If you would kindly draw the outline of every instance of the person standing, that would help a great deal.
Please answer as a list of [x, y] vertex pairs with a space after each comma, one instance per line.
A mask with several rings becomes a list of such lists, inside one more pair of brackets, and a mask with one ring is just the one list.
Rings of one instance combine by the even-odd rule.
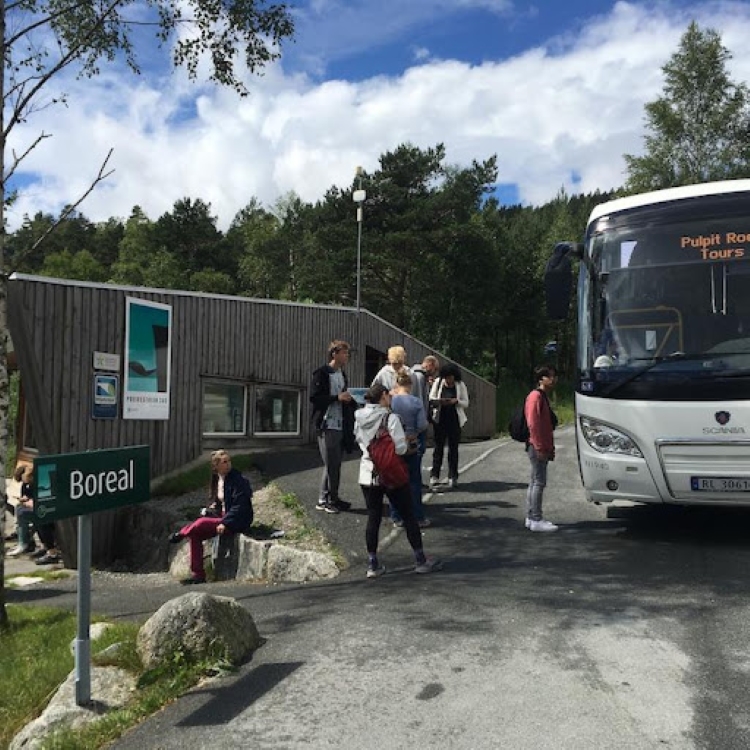
[[201, 584], [206, 582], [203, 554], [203, 542], [218, 535], [244, 533], [248, 531], [253, 522], [252, 489], [249, 481], [236, 469], [232, 467], [231, 458], [226, 450], [216, 450], [211, 455], [211, 468], [212, 474], [209, 492], [209, 513], [184, 526], [181, 530], [171, 535], [169, 541], [173, 543], [178, 543], [187, 537], [190, 543], [190, 564], [191, 576], [180, 583], [186, 584]]
[[346, 341], [335, 340], [330, 343], [328, 351], [329, 363], [313, 371], [310, 391], [310, 400], [312, 404], [311, 420], [316, 433], [319, 450], [324, 466], [316, 509], [332, 514], [351, 509], [351, 503], [342, 500], [339, 495], [341, 468], [344, 449], [350, 453], [354, 447], [354, 412], [356, 404], [348, 390], [348, 382], [344, 367], [349, 362], [350, 346]]
[[[430, 523], [425, 516], [422, 500], [421, 456], [419, 448], [420, 438], [424, 436], [428, 426], [428, 422], [421, 399], [411, 394], [412, 379], [407, 373], [403, 372], [398, 375], [395, 390], [391, 398], [391, 410], [400, 417], [406, 436], [408, 448], [405, 458], [409, 471], [409, 483], [415, 516], [421, 528], [429, 527]], [[391, 518], [395, 526], [403, 526], [403, 522], [395, 508], [391, 506]]]
[[531, 475], [526, 497], [527, 516], [525, 522], [526, 528], [534, 532], [553, 532], [558, 530], [558, 526], [544, 519], [542, 511], [543, 492], [547, 482], [547, 471], [549, 462], [555, 459], [554, 431], [557, 421], [549, 402], [549, 394], [554, 390], [557, 380], [557, 370], [551, 366], [540, 366], [535, 369], [534, 375], [537, 386], [528, 394], [525, 403], [524, 412], [530, 435], [526, 447], [531, 467]]
[[392, 392], [396, 386], [396, 380], [398, 375], [403, 372], [411, 375], [411, 369], [405, 364], [406, 360], [406, 350], [401, 346], [393, 346], [388, 349], [387, 356], [388, 361], [386, 365], [380, 369], [374, 378], [371, 385], [381, 384], [388, 390]]
[[15, 509], [17, 536], [17, 546], [9, 552], [9, 556], [16, 557], [21, 555], [34, 553], [36, 546], [34, 539], [33, 521], [34, 517], [33, 508], [33, 499], [34, 495], [33, 484], [33, 465], [19, 465], [14, 472], [14, 479], [21, 482], [18, 503]]
[[429, 396], [430, 390], [439, 370], [439, 360], [434, 355], [427, 355], [420, 364], [416, 364], [412, 366], [411, 371], [412, 383], [411, 394], [422, 400], [425, 412], [429, 421], [430, 410], [429, 407]]
[[440, 376], [434, 381], [430, 394], [430, 400], [435, 442], [430, 480], [431, 488], [438, 486], [442, 466], [445, 444], [448, 443], [448, 486], [456, 489], [458, 482], [458, 464], [459, 460], [458, 449], [462, 429], [467, 421], [466, 410], [469, 405], [469, 398], [467, 389], [461, 378], [460, 368], [452, 363], [447, 363], [440, 369]]
[[384, 422], [393, 441], [396, 454], [403, 456], [407, 451], [407, 442], [400, 418], [390, 411], [391, 393], [381, 384], [375, 384], [365, 394], [366, 405], [355, 413], [355, 436], [362, 452], [360, 463], [359, 481], [368, 511], [368, 518], [365, 534], [368, 559], [367, 578], [377, 578], [387, 571], [378, 558], [379, 531], [383, 513], [383, 498], [387, 495], [390, 503], [398, 512], [403, 521], [408, 541], [413, 551], [416, 573], [424, 574], [439, 570], [442, 566], [440, 561], [426, 556], [423, 549], [421, 532], [414, 514], [408, 482], [398, 488], [386, 488], [379, 484], [368, 450], [370, 443]]

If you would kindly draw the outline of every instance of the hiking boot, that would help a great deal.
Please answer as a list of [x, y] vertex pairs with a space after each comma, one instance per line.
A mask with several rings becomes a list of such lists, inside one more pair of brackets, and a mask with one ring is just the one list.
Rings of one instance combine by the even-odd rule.
[[558, 530], [558, 526], [546, 520], [533, 521], [531, 520], [528, 529], [533, 532], [554, 532]]
[[381, 576], [386, 573], [386, 569], [384, 565], [380, 565], [376, 567], [368, 567], [366, 574], [366, 578], [376, 578]]
[[316, 510], [322, 511], [331, 514], [338, 514], [340, 511], [332, 501], [326, 500], [319, 500], [316, 505]]
[[415, 565], [415, 572], [419, 574], [427, 574], [432, 572], [442, 570], [442, 563], [439, 559], [427, 558], [424, 563]]
[[350, 510], [353, 503], [339, 499], [338, 499], [333, 502], [334, 506], [340, 511], [345, 512]]

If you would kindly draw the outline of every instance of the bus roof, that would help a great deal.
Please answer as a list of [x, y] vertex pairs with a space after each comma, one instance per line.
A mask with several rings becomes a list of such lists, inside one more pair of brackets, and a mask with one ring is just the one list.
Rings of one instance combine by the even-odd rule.
[[589, 219], [589, 223], [603, 216], [642, 206], [703, 196], [746, 191], [750, 192], [750, 179], [731, 180], [711, 182], [678, 187], [644, 193], [616, 199], [600, 204], [593, 209]]

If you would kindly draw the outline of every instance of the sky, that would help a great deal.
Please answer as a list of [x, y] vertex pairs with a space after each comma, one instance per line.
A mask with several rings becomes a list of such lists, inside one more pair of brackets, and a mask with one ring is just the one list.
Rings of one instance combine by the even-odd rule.
[[9, 146], [17, 156], [44, 135], [20, 165], [14, 185], [20, 191], [7, 216], [11, 231], [39, 211], [56, 214], [87, 191], [111, 148], [108, 168], [115, 171], [83, 201], [78, 210], [91, 221], [128, 217], [136, 204], [154, 221], [184, 198], [208, 202], [222, 232], [254, 196], [269, 207], [291, 191], [314, 203], [332, 186], [351, 187], [357, 166], [375, 172], [381, 155], [407, 142], [423, 148], [445, 143], [448, 163], [462, 166], [496, 155], [499, 171], [497, 194], [502, 202], [538, 206], [554, 198], [563, 187], [570, 195], [620, 187], [626, 178], [623, 155], [643, 152], [644, 105], [663, 93], [663, 67], [691, 21], [718, 31], [733, 57], [728, 66], [733, 80], [750, 83], [750, 0], [726, 2], [558, 0], [300, 0], [292, 5], [296, 26], [295, 41], [283, 44], [281, 59], [266, 68], [262, 77], [247, 76], [250, 97], [240, 98], [233, 90], [188, 80], [183, 71], [172, 71], [154, 49], [148, 49], [141, 76], [133, 76], [117, 63], [105, 64], [98, 78], [77, 80], [67, 74], [54, 85], [69, 96], [65, 106], [48, 101], [11, 133]]

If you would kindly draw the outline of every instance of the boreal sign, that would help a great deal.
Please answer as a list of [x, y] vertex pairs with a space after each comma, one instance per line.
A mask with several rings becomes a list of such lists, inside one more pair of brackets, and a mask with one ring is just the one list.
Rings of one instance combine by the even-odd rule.
[[132, 446], [123, 448], [37, 457], [34, 461], [34, 480], [35, 486], [34, 515], [40, 522], [48, 522], [148, 501], [150, 496], [150, 446]]

